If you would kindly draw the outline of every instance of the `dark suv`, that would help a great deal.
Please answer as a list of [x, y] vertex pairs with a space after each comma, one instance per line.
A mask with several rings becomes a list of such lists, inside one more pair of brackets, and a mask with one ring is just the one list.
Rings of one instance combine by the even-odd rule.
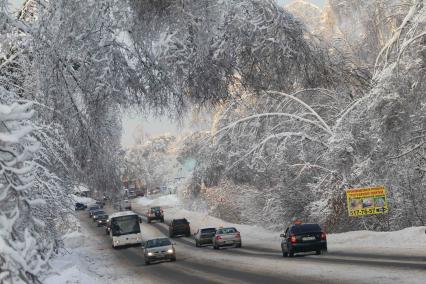
[[184, 235], [188, 237], [190, 236], [190, 229], [189, 222], [184, 218], [182, 219], [173, 219], [169, 226], [169, 236], [172, 237], [176, 236], [177, 235]]
[[284, 257], [290, 256], [291, 258], [295, 253], [315, 251], [318, 256], [321, 252], [327, 250], [327, 244], [326, 235], [318, 224], [304, 224], [298, 223], [288, 227], [284, 234], [281, 234], [282, 240], [281, 244], [282, 252]]
[[76, 203], [75, 204], [75, 208], [76, 212], [78, 210], [85, 210], [87, 207], [85, 204], [78, 202]]
[[163, 210], [160, 208], [162, 207], [153, 207], [149, 209], [147, 213], [147, 222], [150, 223], [152, 222], [150, 221], [157, 220], [161, 222], [164, 222], [164, 217]]

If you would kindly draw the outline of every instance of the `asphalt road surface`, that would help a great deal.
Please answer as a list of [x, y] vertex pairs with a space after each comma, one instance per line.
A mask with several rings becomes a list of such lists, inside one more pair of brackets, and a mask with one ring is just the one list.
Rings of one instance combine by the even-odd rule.
[[[118, 262], [139, 276], [141, 280], [154, 283], [192, 283], [196, 284], [207, 283], [319, 283], [368, 283], [368, 279], [364, 279], [362, 275], [343, 280], [338, 278], [334, 279], [330, 268], [341, 267], [342, 270], [355, 270], [362, 271], [367, 268], [371, 270], [389, 269], [406, 273], [426, 273], [426, 257], [393, 255], [381, 255], [358, 253], [331, 252], [319, 256], [307, 254], [290, 258], [283, 258], [281, 252], [282, 251], [251, 246], [244, 246], [240, 249], [234, 248], [214, 250], [209, 246], [196, 249], [193, 237], [181, 237], [173, 239], [176, 244], [177, 262], [162, 262], [149, 265], [144, 264], [142, 247], [128, 247], [113, 250]], [[161, 223], [155, 223], [147, 224], [145, 216], [141, 215], [144, 219], [141, 228], [144, 238], [148, 239], [159, 236], [168, 236], [168, 225]], [[89, 232], [99, 238], [99, 242], [111, 245], [111, 241], [104, 228], [93, 226], [88, 218], [83, 214], [80, 221], [87, 223]], [[313, 267], [322, 269], [320, 273], [309, 273]], [[290, 268], [285, 271], [279, 268]], [[137, 210], [133, 210], [137, 213], [142, 214]]]

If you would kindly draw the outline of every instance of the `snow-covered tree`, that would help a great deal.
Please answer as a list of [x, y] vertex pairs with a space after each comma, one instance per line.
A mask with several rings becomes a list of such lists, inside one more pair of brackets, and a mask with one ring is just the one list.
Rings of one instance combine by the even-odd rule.
[[[46, 231], [46, 223], [42, 220], [40, 214], [34, 214], [35, 211], [46, 205], [46, 201], [37, 191], [33, 184], [37, 183], [36, 175], [38, 166], [33, 160], [34, 155], [38, 150], [40, 145], [32, 135], [33, 128], [29, 120], [33, 115], [30, 104], [20, 104], [14, 103], [10, 105], [0, 103], [0, 209], [0, 283], [28, 283], [39, 282], [38, 278], [45, 267], [54, 247], [50, 238], [43, 238], [42, 234]], [[0, 87], [0, 98], [14, 97], [4, 89]]]
[[167, 135], [162, 135], [164, 136], [153, 137], [141, 143], [127, 148], [124, 160], [124, 168], [125, 166], [124, 176], [132, 180], [140, 180], [147, 189], [147, 190], [151, 190], [165, 186], [169, 186], [173, 185], [177, 172], [178, 174], [180, 166], [176, 158], [177, 152], [177, 142], [176, 137]]

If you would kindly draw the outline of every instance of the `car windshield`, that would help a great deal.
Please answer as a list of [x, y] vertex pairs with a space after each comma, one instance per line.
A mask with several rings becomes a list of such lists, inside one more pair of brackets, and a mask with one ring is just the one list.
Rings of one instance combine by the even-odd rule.
[[101, 215], [97, 218], [102, 219], [108, 219], [108, 215]]
[[146, 248], [149, 248], [158, 247], [171, 245], [171, 243], [169, 239], [165, 238], [160, 238], [162, 239], [155, 239], [147, 241], [146, 246]]
[[216, 232], [216, 228], [204, 228], [206, 229], [201, 229], [201, 233], [204, 234], [214, 233]]
[[234, 228], [223, 228], [219, 230], [218, 233], [219, 234], [230, 234], [235, 233], [238, 231]]
[[176, 219], [172, 222], [174, 222], [174, 224], [186, 224], [189, 222], [185, 219]]
[[96, 215], [104, 215], [105, 213], [106, 212], [101, 210], [99, 211], [94, 211], [93, 214]]
[[291, 233], [296, 234], [298, 234], [310, 232], [310, 233], [315, 232], [321, 232], [321, 229], [319, 225], [317, 224], [302, 224], [300, 225], [294, 225], [291, 229]]
[[113, 235], [114, 236], [118, 236], [127, 234], [131, 234], [140, 233], [139, 217], [136, 215], [128, 215], [126, 216], [116, 217], [111, 220], [111, 227]]
[[154, 211], [159, 211], [162, 209], [159, 207], [153, 207], [152, 206], [151, 211], [156, 212]]

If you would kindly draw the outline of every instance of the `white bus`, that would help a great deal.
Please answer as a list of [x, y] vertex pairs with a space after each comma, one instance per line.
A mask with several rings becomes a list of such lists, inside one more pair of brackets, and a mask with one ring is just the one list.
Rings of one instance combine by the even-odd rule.
[[108, 225], [110, 229], [109, 233], [112, 239], [112, 247], [115, 248], [119, 246], [142, 244], [142, 237], [140, 227], [141, 218], [135, 213], [131, 211], [112, 213], [109, 217]]

